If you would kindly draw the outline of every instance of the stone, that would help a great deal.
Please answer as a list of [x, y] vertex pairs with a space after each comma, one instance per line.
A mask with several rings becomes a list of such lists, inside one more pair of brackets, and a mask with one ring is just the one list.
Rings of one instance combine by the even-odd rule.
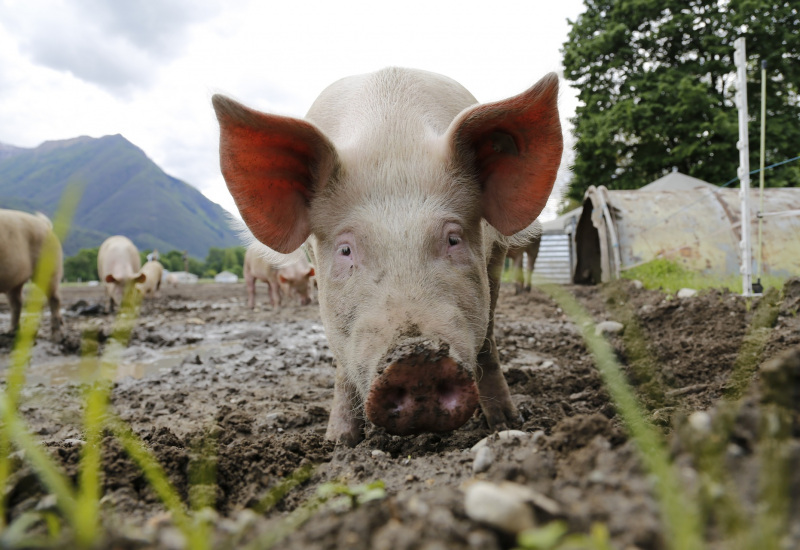
[[486, 446], [490, 440], [506, 440], [524, 437], [530, 435], [526, 432], [518, 430], [504, 430], [488, 436], [477, 442], [471, 449], [474, 453], [482, 447]]
[[533, 511], [520, 491], [514, 490], [514, 484], [508, 483], [501, 485], [477, 480], [466, 488], [465, 503], [465, 513], [473, 520], [501, 530], [511, 535], [536, 526]]
[[677, 297], [681, 299], [690, 298], [696, 295], [697, 291], [693, 289], [689, 288], [681, 288], [677, 293]]
[[599, 336], [603, 334], [615, 334], [621, 332], [624, 328], [624, 324], [614, 321], [604, 321], [597, 324], [595, 328], [595, 334]]
[[491, 448], [487, 446], [480, 447], [476, 454], [473, 464], [473, 473], [483, 473], [489, 469], [495, 458], [494, 453]]

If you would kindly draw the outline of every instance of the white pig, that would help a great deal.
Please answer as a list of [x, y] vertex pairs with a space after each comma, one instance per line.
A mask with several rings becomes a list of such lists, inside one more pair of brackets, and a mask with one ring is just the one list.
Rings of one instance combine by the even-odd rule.
[[54, 270], [43, 290], [47, 296], [51, 313], [51, 333], [53, 340], [59, 340], [61, 335], [62, 317], [60, 311], [60, 301], [59, 282], [63, 273], [61, 245], [52, 230], [52, 224], [48, 218], [42, 214], [31, 214], [14, 210], [0, 209], [0, 291], [6, 294], [11, 310], [11, 331], [16, 332], [19, 326], [22, 307], [22, 293], [24, 284], [33, 277], [37, 263], [44, 252], [50, 254]]
[[[541, 234], [538, 230], [528, 241], [518, 246], [513, 246], [508, 249], [507, 253], [507, 257], [511, 259], [512, 265], [512, 274], [515, 285], [515, 294], [519, 294], [524, 291], [530, 291], [534, 266], [540, 248], [541, 240]], [[527, 254], [527, 264], [524, 270], [523, 265], [524, 254]]]
[[147, 277], [141, 270], [141, 262], [138, 250], [131, 240], [124, 236], [117, 235], [108, 238], [102, 244], [98, 252], [98, 273], [100, 280], [106, 284], [106, 294], [109, 300], [109, 311], [113, 311], [116, 305], [120, 305], [125, 293], [131, 285], [145, 282]]
[[296, 260], [284, 266], [275, 266], [264, 254], [263, 246], [258, 244], [248, 247], [245, 253], [243, 270], [248, 296], [248, 308], [253, 309], [255, 305], [255, 289], [256, 281], [262, 281], [268, 285], [272, 308], [281, 307], [283, 294], [297, 299], [301, 305], [308, 305], [311, 301], [311, 279], [314, 275], [314, 270], [303, 255]]
[[292, 253], [308, 240], [317, 277], [321, 316], [337, 367], [333, 403], [326, 438], [352, 445], [362, 439], [366, 420], [395, 435], [450, 431], [463, 425], [480, 405], [489, 427], [498, 429], [517, 423], [520, 418], [500, 368], [492, 321], [505, 254], [511, 237], [530, 226], [542, 210], [552, 189], [562, 156], [562, 137], [557, 109], [558, 79], [552, 73], [518, 96], [482, 105], [461, 85], [447, 77], [423, 71], [392, 68], [343, 79], [323, 90], [304, 120], [258, 112], [218, 94], [212, 99], [220, 126], [221, 170], [244, 221], [256, 238], [278, 253]]
[[136, 283], [136, 287], [143, 297], [156, 296], [160, 288], [163, 275], [163, 266], [158, 260], [149, 260], [141, 267], [141, 273], [145, 275], [146, 279], [143, 283]]

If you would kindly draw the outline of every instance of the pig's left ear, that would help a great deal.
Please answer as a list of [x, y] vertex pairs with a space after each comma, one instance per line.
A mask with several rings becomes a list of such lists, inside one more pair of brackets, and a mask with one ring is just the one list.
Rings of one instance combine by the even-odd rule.
[[558, 79], [555, 73], [550, 73], [524, 93], [502, 101], [470, 107], [458, 115], [448, 130], [449, 145], [458, 162], [465, 162], [476, 170], [482, 191], [482, 216], [502, 234], [509, 236], [525, 228], [533, 222], [544, 207], [553, 187], [561, 160], [563, 141], [557, 107]]
[[279, 253], [291, 253], [300, 247], [310, 234], [308, 206], [312, 195], [322, 187], [335, 172], [338, 162], [334, 146], [315, 126], [303, 120], [258, 112], [220, 95], [214, 95], [212, 101], [220, 126], [220, 165], [223, 176], [246, 225], [257, 239]]

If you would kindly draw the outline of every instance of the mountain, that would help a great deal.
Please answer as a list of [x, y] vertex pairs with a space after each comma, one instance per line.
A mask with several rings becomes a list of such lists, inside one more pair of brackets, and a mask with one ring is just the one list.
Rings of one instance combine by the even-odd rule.
[[52, 217], [66, 189], [72, 186], [80, 191], [80, 199], [68, 236], [63, 244], [65, 255], [74, 255], [79, 249], [98, 247], [107, 236], [119, 234], [129, 237], [140, 250], [157, 248], [163, 253], [174, 249], [187, 251], [196, 258], [204, 259], [210, 247], [227, 247], [241, 244], [235, 233], [228, 227], [226, 210], [206, 198], [194, 187], [166, 174], [137, 147], [119, 134], [100, 138], [80, 137], [67, 140], [46, 142], [35, 148], [29, 149], [0, 144], [0, 207], [30, 211], [40, 211]]

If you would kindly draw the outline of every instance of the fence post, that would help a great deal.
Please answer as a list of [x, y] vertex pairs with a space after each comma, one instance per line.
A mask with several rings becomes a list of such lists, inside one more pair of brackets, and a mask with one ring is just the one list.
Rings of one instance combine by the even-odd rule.
[[734, 43], [735, 48], [734, 61], [737, 71], [737, 80], [736, 103], [738, 109], [739, 139], [737, 146], [739, 150], [740, 164], [738, 171], [740, 183], [741, 215], [741, 239], [740, 243], [743, 296], [752, 296], [752, 265], [751, 242], [750, 185], [748, 120], [748, 113], [746, 79], [746, 60], [745, 38], [740, 36]]

